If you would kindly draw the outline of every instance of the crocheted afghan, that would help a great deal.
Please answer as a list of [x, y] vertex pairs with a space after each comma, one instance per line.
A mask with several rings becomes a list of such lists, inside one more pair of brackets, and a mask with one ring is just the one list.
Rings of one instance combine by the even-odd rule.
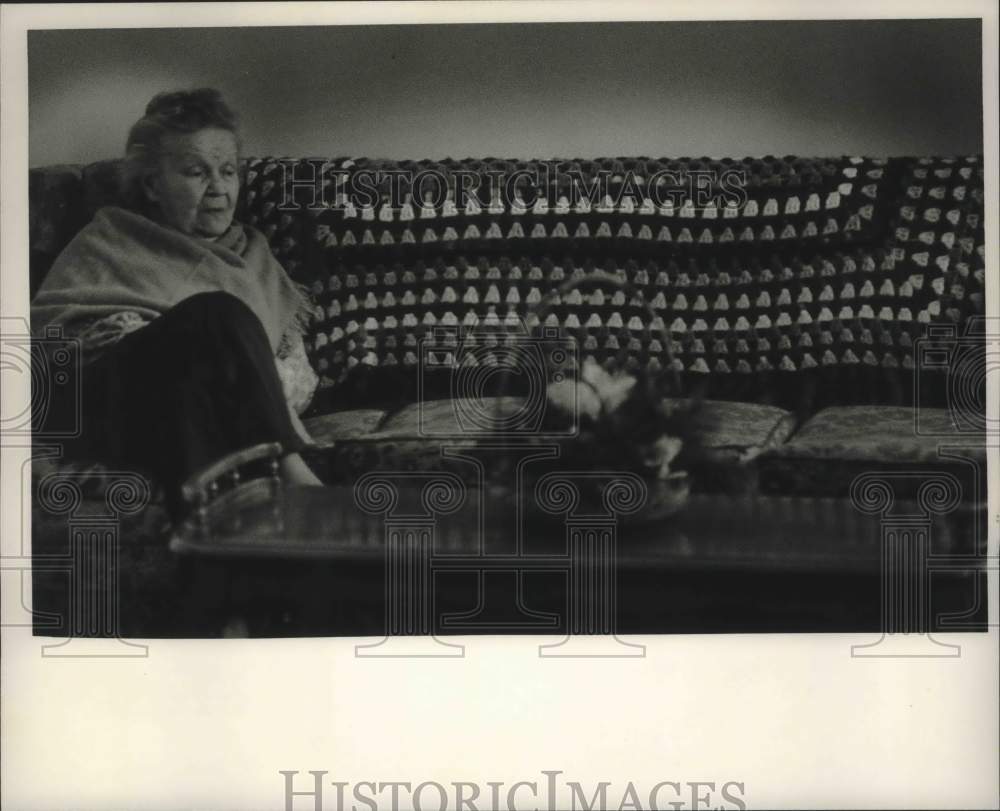
[[[547, 326], [575, 339], [579, 358], [656, 373], [668, 360], [661, 338], [666, 330], [685, 394], [771, 403], [809, 411], [837, 403], [911, 403], [917, 377], [941, 370], [919, 369], [917, 344], [931, 327], [960, 341], [984, 310], [983, 168], [981, 156], [908, 158], [625, 159], [526, 161], [502, 160], [384, 161], [361, 158], [304, 159], [248, 158], [239, 217], [260, 229], [291, 276], [311, 289], [316, 305], [316, 319], [305, 343], [329, 403], [318, 397], [317, 411], [448, 394], [446, 369], [462, 358], [463, 329], [518, 320], [531, 331]], [[601, 269], [631, 283], [633, 293], [598, 288], [554, 302], [543, 325], [529, 319], [533, 306], [567, 279]], [[698, 205], [683, 195], [663, 201], [661, 176], [668, 172], [674, 189], [692, 189], [692, 176], [718, 177], [736, 171], [741, 177], [739, 199]], [[444, 178], [446, 193], [420, 199], [411, 181], [420, 171]], [[602, 175], [609, 180], [603, 196], [580, 200], [569, 177], [587, 189]], [[920, 387], [931, 400], [945, 396], [941, 384]], [[455, 191], [463, 182], [475, 188], [463, 201]], [[524, 176], [544, 178], [529, 190]]]

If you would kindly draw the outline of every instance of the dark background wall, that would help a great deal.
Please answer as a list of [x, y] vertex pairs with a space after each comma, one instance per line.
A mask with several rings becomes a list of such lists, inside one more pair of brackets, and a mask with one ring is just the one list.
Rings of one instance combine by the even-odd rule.
[[155, 91], [208, 84], [220, 88], [243, 117], [247, 154], [328, 155], [342, 154], [397, 158], [489, 156], [524, 157], [819, 155], [959, 154], [982, 151], [980, 23], [976, 20], [625, 23], [53, 31], [29, 33], [30, 164], [84, 162], [120, 155], [127, 130]]

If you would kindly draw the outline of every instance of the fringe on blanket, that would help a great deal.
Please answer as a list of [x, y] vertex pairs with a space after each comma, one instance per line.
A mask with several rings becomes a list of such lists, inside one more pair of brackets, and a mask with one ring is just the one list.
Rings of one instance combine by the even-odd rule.
[[308, 287], [300, 283], [293, 282], [299, 297], [299, 303], [289, 319], [282, 336], [276, 355], [279, 358], [287, 357], [293, 349], [297, 339], [304, 339], [312, 328], [317, 316], [316, 311], [318, 306], [314, 300]]

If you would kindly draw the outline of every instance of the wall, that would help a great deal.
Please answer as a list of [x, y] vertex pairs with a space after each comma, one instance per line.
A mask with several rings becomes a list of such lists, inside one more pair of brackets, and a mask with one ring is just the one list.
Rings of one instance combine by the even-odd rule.
[[399, 158], [490, 156], [517, 157], [679, 156], [956, 154], [982, 151], [980, 24], [962, 20], [733, 23], [652, 23], [42, 31], [29, 33], [30, 163], [84, 162], [120, 155], [127, 130], [155, 91], [210, 84], [220, 88], [243, 117], [247, 154], [352, 155]]

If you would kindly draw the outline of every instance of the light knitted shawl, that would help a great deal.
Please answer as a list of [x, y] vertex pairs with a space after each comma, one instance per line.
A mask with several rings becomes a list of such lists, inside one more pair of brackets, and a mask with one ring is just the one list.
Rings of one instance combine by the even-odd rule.
[[254, 228], [235, 223], [216, 242], [193, 237], [157, 223], [142, 215], [117, 207], [104, 207], [69, 243], [48, 272], [31, 305], [32, 329], [39, 334], [47, 326], [62, 326], [70, 335], [82, 324], [128, 310], [151, 320], [186, 298], [201, 292], [225, 291], [239, 298], [258, 316], [276, 353], [286, 332], [301, 334], [308, 319], [310, 303], [271, 253], [266, 237]]

